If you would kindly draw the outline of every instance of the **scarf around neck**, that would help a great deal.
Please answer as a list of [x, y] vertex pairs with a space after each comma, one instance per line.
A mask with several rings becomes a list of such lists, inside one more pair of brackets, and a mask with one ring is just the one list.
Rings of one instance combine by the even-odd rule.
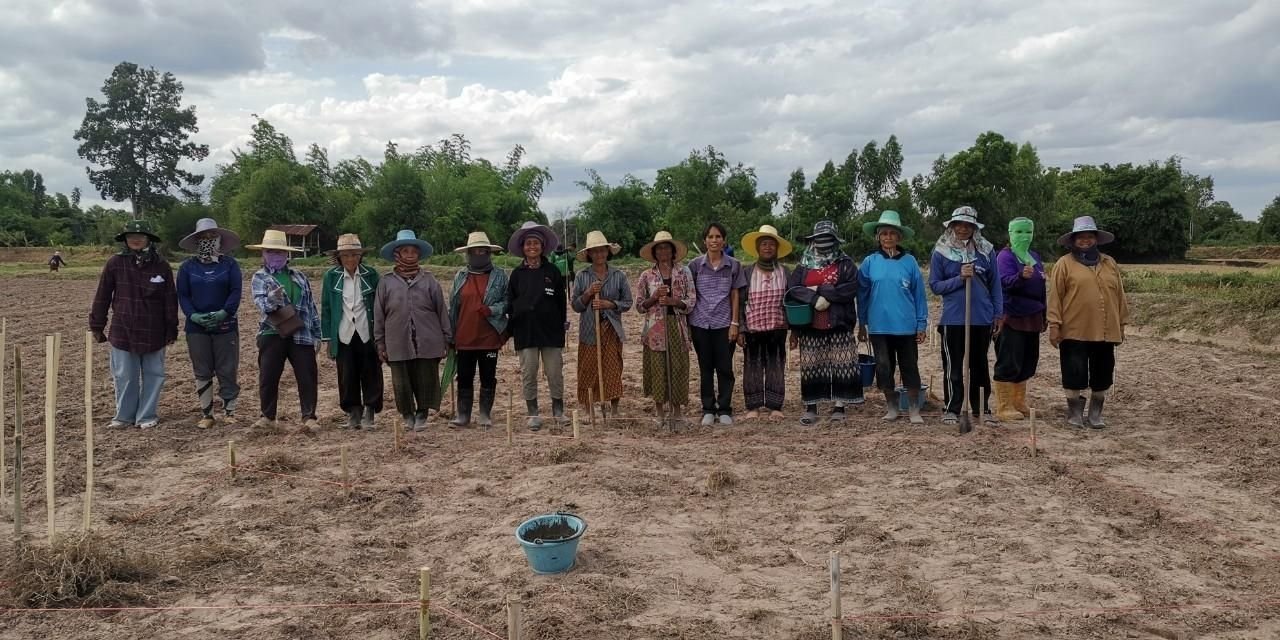
[[411, 261], [403, 258], [401, 253], [398, 251], [394, 254], [395, 260], [394, 272], [406, 280], [412, 280], [420, 273], [420, 260], [416, 259]]
[[954, 230], [948, 227], [935, 243], [934, 251], [951, 261], [963, 264], [973, 262], [978, 254], [989, 257], [994, 248], [991, 243], [981, 236], [980, 231], [976, 230], [969, 241], [961, 241], [955, 235]]
[[1018, 217], [1010, 221], [1008, 225], [1009, 241], [1011, 251], [1024, 266], [1035, 266], [1035, 261], [1030, 252], [1030, 247], [1032, 242], [1034, 230], [1034, 221], [1024, 217]]
[[837, 261], [845, 256], [834, 236], [824, 235], [811, 240], [802, 255], [800, 263], [808, 269], [821, 269]]
[[137, 267], [142, 267], [152, 262], [157, 259], [158, 255], [153, 242], [149, 242], [143, 249], [136, 251], [129, 248], [125, 243], [119, 255], [132, 256]]
[[1088, 250], [1082, 251], [1073, 248], [1071, 252], [1072, 256], [1080, 263], [1086, 266], [1096, 266], [1100, 260], [1100, 252], [1096, 244]]
[[207, 264], [216, 262], [221, 250], [221, 237], [217, 236], [210, 238], [197, 240], [196, 255], [200, 262]]

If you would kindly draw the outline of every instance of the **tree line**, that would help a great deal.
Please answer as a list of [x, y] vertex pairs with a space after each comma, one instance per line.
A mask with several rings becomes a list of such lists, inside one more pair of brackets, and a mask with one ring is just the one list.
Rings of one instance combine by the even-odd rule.
[[[292, 139], [265, 119], [254, 116], [249, 143], [217, 168], [206, 188], [203, 176], [183, 168], [208, 156], [208, 147], [191, 141], [199, 129], [195, 106], [182, 107], [183, 84], [171, 74], [125, 62], [118, 65], [102, 87], [103, 101], [87, 98], [85, 118], [75, 135], [90, 180], [105, 200], [130, 202], [132, 211], [80, 206], [80, 192], [48, 194], [41, 175], [30, 169], [0, 172], [0, 246], [106, 244], [127, 217], [148, 217], [171, 245], [188, 232], [199, 217], [214, 217], [246, 238], [257, 238], [272, 224], [317, 224], [323, 245], [331, 246], [339, 233], [356, 232], [375, 243], [402, 228], [416, 228], [441, 248], [462, 245], [469, 230], [484, 230], [493, 238], [505, 238], [525, 220], [549, 221], [539, 201], [552, 174], [545, 168], [525, 163], [525, 150], [517, 144], [500, 162], [473, 156], [470, 142], [462, 133], [410, 151], [388, 141], [380, 160], [358, 157], [330, 160], [327, 150], [313, 143], [299, 159]], [[965, 203], [978, 209], [988, 239], [1002, 244], [1008, 220], [1021, 215], [1037, 221], [1037, 249], [1054, 254], [1053, 240], [1079, 215], [1092, 215], [1119, 238], [1112, 252], [1127, 259], [1181, 259], [1191, 244], [1242, 244], [1280, 242], [1280, 195], [1263, 211], [1259, 222], [1247, 221], [1227, 202], [1215, 199], [1213, 177], [1188, 173], [1177, 157], [1140, 164], [1077, 165], [1068, 169], [1043, 166], [1034, 146], [990, 131], [980, 134], [969, 148], [936, 158], [927, 174], [903, 176], [903, 147], [895, 135], [851, 150], [843, 159], [831, 159], [812, 178], [799, 168], [790, 173], [783, 194], [762, 190], [755, 170], [708, 145], [649, 178], [627, 175], [611, 185], [592, 169], [574, 183], [583, 191], [584, 201], [550, 221], [568, 239], [598, 228], [632, 255], [660, 228], [698, 244], [704, 224], [719, 220], [736, 236], [769, 223], [794, 240], [803, 237], [818, 219], [831, 219], [844, 231], [846, 250], [857, 256], [875, 249], [860, 225], [893, 208], [919, 233], [906, 247], [926, 254], [952, 209]]]

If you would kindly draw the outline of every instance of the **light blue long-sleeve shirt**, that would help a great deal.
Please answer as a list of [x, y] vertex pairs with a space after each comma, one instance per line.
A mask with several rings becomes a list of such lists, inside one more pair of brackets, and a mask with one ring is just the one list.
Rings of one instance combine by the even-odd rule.
[[879, 250], [868, 255], [861, 263], [858, 274], [859, 283], [857, 308], [860, 322], [870, 334], [897, 335], [913, 335], [926, 331], [928, 324], [928, 310], [923, 276], [915, 257], [905, 251], [892, 258]]

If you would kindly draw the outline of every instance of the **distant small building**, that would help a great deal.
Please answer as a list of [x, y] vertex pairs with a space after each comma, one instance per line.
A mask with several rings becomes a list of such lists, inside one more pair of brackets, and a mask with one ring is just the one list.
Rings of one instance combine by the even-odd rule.
[[305, 256], [316, 254], [320, 252], [319, 225], [287, 224], [285, 225], [272, 225], [268, 229], [280, 231], [286, 234], [288, 244], [303, 250]]

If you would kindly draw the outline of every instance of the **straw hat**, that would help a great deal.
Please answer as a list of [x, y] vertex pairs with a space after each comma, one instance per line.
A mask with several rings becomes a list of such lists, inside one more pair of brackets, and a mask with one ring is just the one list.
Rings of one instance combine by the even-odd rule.
[[419, 259], [424, 261], [432, 255], [434, 251], [432, 245], [425, 241], [417, 238], [415, 232], [406, 228], [397, 232], [396, 239], [382, 246], [380, 254], [385, 260], [395, 262], [394, 252], [399, 248], [406, 246], [416, 246], [419, 250]]
[[361, 240], [357, 234], [341, 234], [338, 239], [336, 248], [325, 252], [326, 255], [336, 255], [342, 252], [351, 251], [365, 253], [372, 250], [372, 247], [363, 247]]
[[543, 255], [549, 255], [557, 249], [560, 243], [558, 237], [552, 229], [544, 225], [531, 221], [527, 221], [510, 237], [508, 245], [508, 253], [517, 256], [523, 256], [523, 243], [529, 235], [538, 235], [542, 242], [542, 249]]
[[973, 225], [979, 230], [983, 229], [985, 225], [978, 222], [978, 213], [972, 206], [962, 206], [955, 209], [948, 220], [943, 221], [943, 227], [949, 227], [952, 222], [965, 222]]
[[141, 234], [145, 235], [153, 242], [161, 242], [160, 238], [155, 234], [151, 225], [148, 221], [139, 219], [133, 219], [126, 222], [123, 230], [115, 236], [115, 241], [123, 242], [129, 234]]
[[881, 213], [878, 220], [864, 223], [863, 228], [864, 232], [874, 237], [878, 234], [880, 227], [890, 227], [898, 230], [904, 239], [908, 239], [914, 237], [914, 230], [902, 224], [900, 214], [892, 210], [886, 210]]
[[283, 231], [267, 229], [264, 234], [261, 244], [247, 245], [246, 248], [252, 250], [278, 250], [299, 253], [303, 252], [303, 249], [289, 245], [287, 241], [287, 236]]
[[202, 218], [197, 221], [195, 231], [185, 237], [178, 243], [180, 248], [190, 251], [197, 251], [196, 240], [198, 236], [207, 231], [215, 231], [221, 238], [221, 251], [226, 254], [240, 246], [240, 239], [235, 233], [227, 229], [220, 228], [215, 220], [211, 218]]
[[581, 261], [587, 261], [586, 254], [589, 249], [600, 247], [608, 247], [610, 250], [610, 255], [617, 255], [621, 249], [620, 245], [616, 243], [610, 243], [602, 231], [594, 230], [588, 233], [583, 247], [576, 252], [577, 259]]
[[455, 253], [463, 253], [472, 248], [487, 248], [494, 252], [498, 252], [502, 251], [502, 247], [491, 243], [487, 235], [484, 231], [476, 231], [469, 233], [467, 240], [467, 244], [454, 250]]
[[653, 241], [643, 246], [639, 251], [639, 255], [647, 261], [657, 263], [653, 255], [653, 248], [657, 245], [663, 243], [669, 243], [673, 245], [675, 249], [673, 260], [678, 261], [683, 259], [687, 254], [687, 247], [683, 242], [674, 239], [668, 231], [663, 230], [657, 232], [654, 237]]
[[793, 247], [791, 243], [780, 236], [775, 227], [768, 225], [762, 225], [759, 230], [745, 234], [741, 240], [740, 245], [748, 254], [754, 257], [758, 257], [757, 250], [757, 243], [760, 238], [768, 237], [774, 239], [778, 244], [777, 258], [781, 258], [788, 255], [793, 251]]
[[1110, 243], [1114, 241], [1115, 237], [1112, 233], [1098, 229], [1096, 222], [1092, 216], [1081, 216], [1074, 219], [1072, 231], [1062, 235], [1058, 239], [1058, 243], [1063, 246], [1071, 249], [1073, 237], [1076, 233], [1085, 232], [1094, 232], [1098, 235], [1096, 244], [1101, 245]]

